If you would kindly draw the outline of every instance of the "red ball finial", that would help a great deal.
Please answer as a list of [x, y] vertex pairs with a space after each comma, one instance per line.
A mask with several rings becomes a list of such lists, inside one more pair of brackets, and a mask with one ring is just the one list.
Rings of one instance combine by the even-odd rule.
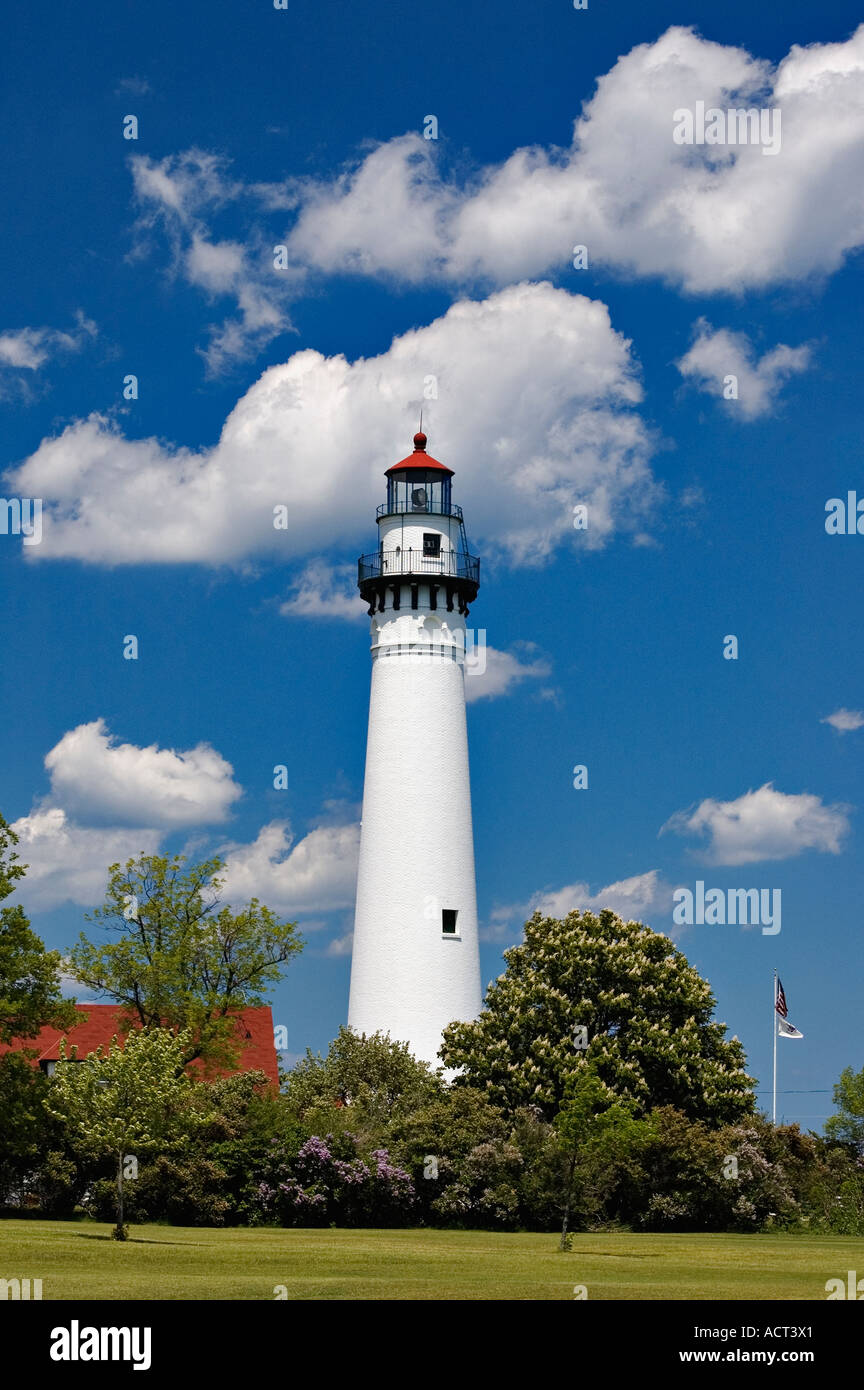
[[427, 440], [426, 434], [422, 432], [418, 432], [414, 437], [413, 440], [415, 451], [425, 451]]

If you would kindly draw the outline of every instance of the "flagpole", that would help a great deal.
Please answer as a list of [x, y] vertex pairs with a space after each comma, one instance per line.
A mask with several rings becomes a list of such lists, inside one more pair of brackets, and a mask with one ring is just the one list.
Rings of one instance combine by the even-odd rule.
[[771, 1025], [774, 1030], [774, 1103], [771, 1107], [771, 1121], [772, 1125], [776, 1125], [776, 969], [774, 975], [774, 998], [771, 1003]]

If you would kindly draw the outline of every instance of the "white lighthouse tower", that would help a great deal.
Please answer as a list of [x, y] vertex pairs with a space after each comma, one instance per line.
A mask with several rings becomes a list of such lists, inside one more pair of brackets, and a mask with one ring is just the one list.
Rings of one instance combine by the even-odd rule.
[[461, 509], [450, 501], [452, 470], [426, 454], [426, 435], [416, 434], [413, 454], [387, 470], [387, 501], [378, 508], [378, 550], [359, 560], [358, 587], [370, 604], [372, 676], [348, 1023], [357, 1033], [388, 1032], [393, 1040], [407, 1042], [416, 1057], [438, 1065], [442, 1030], [452, 1020], [473, 1020], [481, 1006], [475, 879], [464, 688], [467, 607], [479, 588], [479, 560], [469, 555]]

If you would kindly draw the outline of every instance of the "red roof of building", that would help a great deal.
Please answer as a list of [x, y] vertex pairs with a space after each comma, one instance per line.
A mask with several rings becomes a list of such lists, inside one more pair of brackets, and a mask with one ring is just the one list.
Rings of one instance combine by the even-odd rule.
[[[13, 1051], [31, 1051], [37, 1054], [30, 1059], [34, 1068], [44, 1062], [59, 1060], [60, 1042], [65, 1036], [67, 1055], [75, 1045], [79, 1061], [94, 1052], [101, 1045], [107, 1049], [115, 1035], [123, 1042], [128, 1032], [120, 1022], [126, 1012], [120, 1004], [77, 1004], [76, 1008], [82, 1015], [83, 1020], [65, 1033], [50, 1025], [43, 1027], [34, 1039], [15, 1039], [7, 1044], [0, 1044], [0, 1055]], [[241, 1047], [237, 1068], [213, 1067], [210, 1073], [222, 1076], [256, 1070], [263, 1071], [274, 1085], [278, 1085], [279, 1078], [271, 1008], [264, 1006], [244, 1010], [234, 1016]], [[203, 1064], [197, 1060], [189, 1066], [200, 1077], [203, 1073]]]
[[454, 471], [425, 453], [427, 437], [422, 431], [414, 435], [414, 453], [386, 470], [385, 477], [401, 470], [419, 468], [437, 470], [452, 476]]

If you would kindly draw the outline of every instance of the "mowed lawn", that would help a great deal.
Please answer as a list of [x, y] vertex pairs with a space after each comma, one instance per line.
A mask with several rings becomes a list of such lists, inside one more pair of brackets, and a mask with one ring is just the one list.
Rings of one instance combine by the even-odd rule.
[[44, 1300], [273, 1300], [276, 1286], [285, 1285], [290, 1300], [573, 1300], [575, 1284], [586, 1285], [589, 1300], [639, 1300], [692, 1299], [825, 1300], [825, 1281], [864, 1268], [864, 1238], [760, 1235], [575, 1234], [571, 1253], [559, 1254], [555, 1235], [419, 1230], [227, 1230], [137, 1226], [126, 1244], [110, 1240], [110, 1226], [97, 1223], [3, 1220], [0, 1224], [0, 1277], [42, 1278]]

